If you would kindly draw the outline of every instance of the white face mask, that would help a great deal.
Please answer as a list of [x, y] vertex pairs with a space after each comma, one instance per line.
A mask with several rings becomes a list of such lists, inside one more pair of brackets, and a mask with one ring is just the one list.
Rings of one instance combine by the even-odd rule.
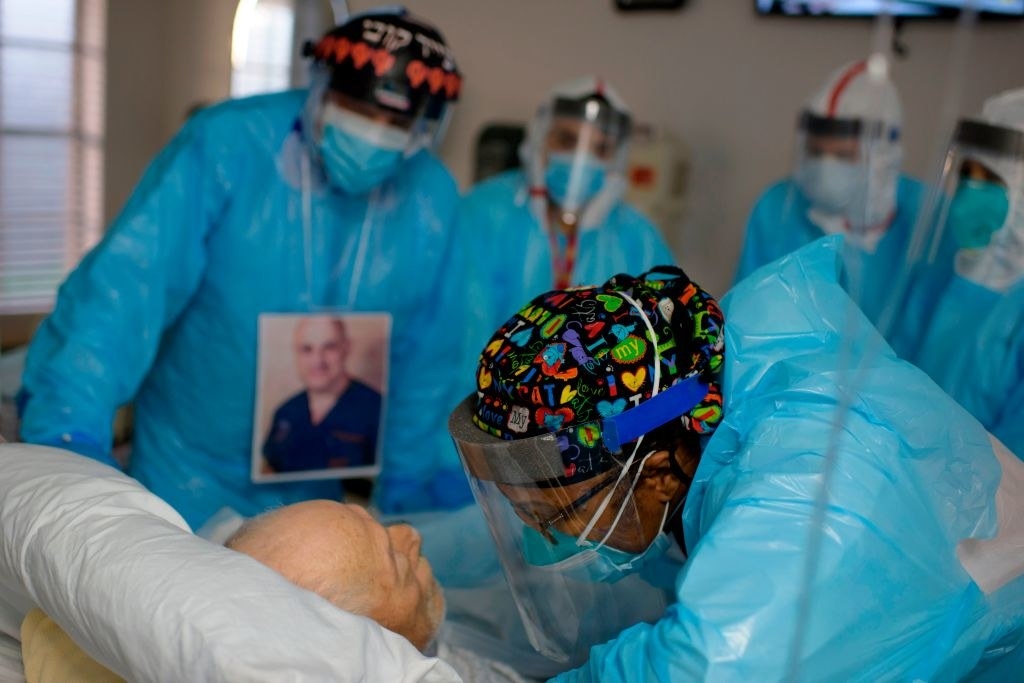
[[866, 182], [864, 171], [860, 164], [825, 157], [806, 160], [797, 171], [796, 182], [813, 208], [823, 213], [835, 215], [848, 215], [860, 207], [864, 207], [866, 200]]
[[863, 248], [872, 251], [890, 223], [896, 209], [896, 192], [899, 179], [899, 157], [894, 150], [878, 150], [869, 168], [858, 162], [843, 161], [830, 157], [809, 159], [802, 163], [795, 175], [796, 183], [810, 204], [808, 217], [826, 233], [848, 233], [857, 238]]

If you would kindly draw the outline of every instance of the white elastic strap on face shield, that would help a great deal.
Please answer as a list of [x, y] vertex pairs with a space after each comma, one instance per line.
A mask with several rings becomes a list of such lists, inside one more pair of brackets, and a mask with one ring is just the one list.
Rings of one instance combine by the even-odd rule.
[[[624, 499], [624, 504], [620, 507], [612, 524], [609, 528], [596, 547], [599, 548], [605, 545], [607, 541], [617, 528], [621, 518], [626, 508], [625, 502], [633, 492], [638, 482], [644, 467], [647, 461], [656, 451], [650, 450], [642, 459], [630, 485], [629, 491]], [[606, 501], [610, 501], [615, 490], [614, 487], [606, 498]], [[599, 516], [595, 515], [592, 521], [593, 524]], [[667, 503], [666, 505], [666, 516], [667, 514]], [[642, 441], [642, 436], [638, 443]]]
[[[612, 499], [614, 493], [623, 479], [627, 474], [646, 435], [641, 435], [637, 440], [636, 444], [631, 454], [623, 466], [619, 476], [582, 532], [577, 538], [577, 546], [582, 546], [586, 544], [588, 536], [606, 510]], [[621, 296], [639, 313], [646, 326], [649, 340], [655, 353], [653, 380], [652, 400], [660, 392], [661, 358], [658, 348], [657, 336], [652, 324], [638, 302], [625, 292], [616, 292]], [[630, 486], [624, 501], [628, 499], [635, 489], [646, 461], [655, 451], [651, 451], [644, 456]], [[619, 510], [607, 533], [603, 536], [597, 547], [602, 547], [610, 536], [614, 533], [625, 509], [625, 504]]]
[[409, 147], [413, 136], [410, 131], [377, 122], [332, 103], [325, 103], [321, 117], [321, 126], [331, 125], [343, 131], [383, 149], [394, 151], [404, 151]]

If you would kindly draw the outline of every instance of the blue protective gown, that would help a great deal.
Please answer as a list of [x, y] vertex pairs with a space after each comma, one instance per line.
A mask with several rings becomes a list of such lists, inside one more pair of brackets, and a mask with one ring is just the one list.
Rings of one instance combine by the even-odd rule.
[[943, 294], [929, 329], [919, 361], [919, 366], [1019, 457], [1024, 458], [1024, 281], [1019, 282], [1004, 293], [993, 291], [956, 274]]
[[302, 90], [226, 102], [197, 113], [155, 160], [102, 242], [84, 258], [60, 289], [56, 307], [38, 331], [29, 351], [22, 392], [22, 437], [34, 443], [57, 444], [111, 464], [111, 423], [116, 407], [134, 399], [135, 432], [129, 473], [175, 507], [195, 528], [224, 505], [250, 517], [270, 507], [311, 498], [339, 498], [338, 481], [253, 485], [250, 481], [259, 314], [318, 310], [387, 311], [393, 316], [387, 413], [377, 503], [388, 512], [458, 506], [471, 498], [445, 426], [449, 405], [456, 402], [445, 360], [459, 354], [461, 310], [452, 288], [462, 280], [454, 266], [451, 226], [458, 199], [457, 187], [442, 163], [425, 151], [410, 157], [392, 180], [365, 197], [348, 197], [324, 185], [315, 166], [309, 206], [309, 231], [303, 223], [303, 145], [299, 122], [307, 96]]
[[[725, 418], [707, 443], [682, 515], [690, 558], [676, 582], [677, 601], [657, 624], [636, 624], [611, 642], [593, 648], [587, 665], [557, 677], [557, 681], [748, 681], [805, 680], [809, 681], [998, 680], [1024, 663], [1024, 577], [986, 597], [957, 560], [956, 547], [960, 539], [991, 537], [996, 530], [995, 492], [1002, 473], [985, 430], [917, 368], [899, 359], [878, 341], [877, 334], [840, 287], [836, 263], [840, 238], [831, 236], [757, 272], [738, 285], [722, 302], [726, 317]], [[840, 395], [846, 389], [856, 395], [837, 435], [837, 455], [823, 531], [814, 524], [814, 511]], [[795, 670], [789, 666], [801, 596], [809, 596], [809, 617]], [[805, 565], [812, 529], [821, 543], [817, 570], [805, 584]], [[866, 372], [851, 372], [846, 358], [853, 357]]]
[[[900, 176], [897, 190], [895, 218], [872, 254], [847, 246], [846, 257], [857, 257], [856, 283], [847, 283], [850, 294], [873, 324], [879, 325], [886, 306], [893, 298], [899, 274], [908, 272], [906, 292], [898, 295], [902, 302], [884, 333], [887, 340], [902, 358], [914, 361], [922, 340], [923, 331], [943, 288], [951, 275], [953, 246], [948, 238], [943, 240], [932, 261], [925, 267], [922, 262], [909, 272], [905, 263], [920, 208], [924, 198], [924, 187], [920, 182], [906, 176]], [[769, 187], [756, 203], [749, 218], [736, 276], [738, 282], [760, 267], [796, 250], [822, 236], [822, 230], [807, 218], [808, 202], [792, 180], [784, 180]]]
[[[472, 189], [462, 202], [458, 214], [458, 230], [468, 258], [474, 286], [468, 294], [471, 316], [468, 346], [474, 366], [478, 354], [495, 330], [535, 296], [554, 288], [552, 244], [548, 232], [532, 212], [527, 197], [525, 176], [521, 170], [512, 170], [482, 182]], [[668, 246], [654, 225], [625, 202], [619, 202], [598, 225], [581, 227], [578, 239], [576, 263], [571, 280], [573, 285], [601, 284], [617, 273], [639, 273], [658, 265], [670, 265], [676, 262]]]

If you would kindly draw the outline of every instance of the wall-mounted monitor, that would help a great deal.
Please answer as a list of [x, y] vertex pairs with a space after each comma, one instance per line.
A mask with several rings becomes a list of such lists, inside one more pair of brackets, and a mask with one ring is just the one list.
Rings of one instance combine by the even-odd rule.
[[976, 10], [993, 15], [1001, 15], [1017, 17], [1024, 17], [1024, 0], [929, 0], [917, 4], [925, 4], [942, 8], [964, 9], [969, 7]]
[[991, 17], [1024, 17], [1024, 0], [755, 0], [755, 5], [759, 14], [794, 16], [853, 17], [873, 17], [885, 12], [898, 17], [954, 17], [962, 8], [971, 7]]

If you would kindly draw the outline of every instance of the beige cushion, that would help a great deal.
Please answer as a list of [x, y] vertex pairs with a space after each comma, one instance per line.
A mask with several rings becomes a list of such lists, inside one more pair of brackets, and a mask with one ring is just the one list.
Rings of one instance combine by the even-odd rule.
[[34, 609], [27, 614], [21, 626], [22, 653], [26, 683], [123, 683], [123, 679], [96, 662], [87, 654], [51, 619], [39, 609]]

